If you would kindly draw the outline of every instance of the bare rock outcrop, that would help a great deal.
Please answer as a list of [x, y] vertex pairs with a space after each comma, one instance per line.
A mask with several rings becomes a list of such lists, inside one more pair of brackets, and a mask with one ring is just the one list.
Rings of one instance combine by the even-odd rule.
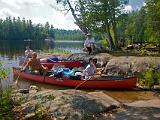
[[115, 57], [110, 60], [107, 64], [104, 71], [105, 73], [110, 74], [127, 75], [135, 75], [135, 74], [143, 72], [150, 67], [152, 67], [156, 69], [159, 69], [160, 71], [160, 57], [143, 57], [127, 56], [129, 57], [124, 56], [122, 57]]
[[15, 95], [14, 102], [19, 101], [19, 97], [22, 101], [20, 106], [18, 106], [18, 109], [21, 109], [21, 113], [22, 112], [25, 119], [30, 119], [34, 118], [37, 114], [37, 113], [41, 113], [41, 115], [43, 115], [42, 113], [46, 113], [43, 111], [47, 111], [47, 115], [52, 116], [52, 118], [55, 118], [59, 120], [64, 119], [73, 120], [77, 120], [90, 119], [95, 115], [100, 114], [100, 113], [109, 111], [118, 107], [120, 107], [121, 104], [117, 101], [112, 98], [101, 92], [96, 92], [88, 93], [83, 91], [77, 90], [45, 90], [35, 93], [31, 94], [33, 93], [22, 95], [18, 94], [18, 95], [19, 96]]

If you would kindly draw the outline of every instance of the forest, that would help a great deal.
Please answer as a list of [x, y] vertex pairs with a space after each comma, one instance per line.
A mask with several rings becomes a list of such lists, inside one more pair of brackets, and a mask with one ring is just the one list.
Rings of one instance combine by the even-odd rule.
[[128, 5], [129, 1], [130, 0], [76, 0], [73, 4], [71, 0], [57, 0], [57, 4], [62, 5], [63, 5], [62, 11], [63, 10], [70, 11], [75, 19], [76, 23], [79, 27], [85, 34], [89, 32], [92, 32], [100, 35], [104, 41], [108, 45], [109, 49], [114, 50], [115, 50], [120, 47], [118, 46], [123, 43], [124, 45], [136, 43], [143, 43], [147, 42], [156, 43], [160, 41], [160, 0], [144, 0], [144, 5], [140, 8], [135, 10], [129, 11], [125, 10], [126, 5]]
[[23, 18], [21, 19], [20, 17], [16, 18], [7, 17], [5, 20], [1, 19], [0, 20], [0, 40], [7, 40], [12, 41], [17, 40], [22, 41], [27, 39], [38, 40], [42, 41], [43, 40], [50, 37], [56, 40], [82, 40], [83, 37], [81, 32], [79, 31], [81, 30], [66, 30], [54, 28], [54, 26], [49, 24], [47, 21], [45, 25], [38, 23], [40, 24], [33, 24], [31, 20], [25, 20], [25, 18]]

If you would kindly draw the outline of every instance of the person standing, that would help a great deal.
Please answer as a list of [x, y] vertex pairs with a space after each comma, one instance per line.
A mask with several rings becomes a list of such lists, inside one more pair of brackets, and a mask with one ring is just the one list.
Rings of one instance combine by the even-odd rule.
[[29, 46], [26, 46], [25, 55], [25, 57], [30, 58], [32, 57], [33, 50], [31, 50]]
[[28, 60], [29, 62], [29, 60], [32, 56], [33, 50], [30, 49], [29, 46], [26, 46], [25, 50], [24, 57], [23, 57], [19, 60], [19, 64], [20, 66], [24, 66], [25, 65]]
[[91, 33], [88, 33], [87, 36], [86, 41], [85, 39], [83, 51], [88, 52], [90, 54], [94, 52], [95, 46], [95, 42], [94, 37], [92, 37]]

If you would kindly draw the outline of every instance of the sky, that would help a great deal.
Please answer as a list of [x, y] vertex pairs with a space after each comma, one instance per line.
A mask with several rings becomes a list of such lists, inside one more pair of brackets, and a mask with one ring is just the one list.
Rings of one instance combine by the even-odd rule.
[[[56, 9], [52, 8], [51, 5], [57, 7], [57, 8], [60, 7], [56, 4], [56, 0], [0, 0], [0, 18], [4, 19], [9, 16], [13, 17], [17, 17], [19, 16], [20, 18], [31, 19], [33, 23], [40, 23], [45, 24], [47, 21], [55, 27], [53, 28], [57, 28], [69, 30], [78, 29], [78, 27], [74, 24], [74, 20], [71, 14], [72, 13], [65, 14], [59, 11], [56, 11]], [[125, 10], [130, 11], [134, 9], [139, 9], [143, 4], [143, 0], [130, 0], [128, 5], [125, 8]]]

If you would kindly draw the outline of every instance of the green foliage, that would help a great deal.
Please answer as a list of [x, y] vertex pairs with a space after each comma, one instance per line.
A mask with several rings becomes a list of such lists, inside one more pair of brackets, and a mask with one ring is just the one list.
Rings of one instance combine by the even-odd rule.
[[83, 38], [83, 37], [82, 33], [78, 30], [71, 30], [55, 29], [52, 24], [51, 26], [47, 21], [45, 25], [39, 24], [33, 24], [31, 20], [25, 20], [25, 18], [24, 18], [21, 20], [18, 16], [18, 19], [15, 18], [11, 19], [11, 17], [7, 17], [5, 20], [1, 19], [0, 20], [0, 40], [9, 40], [11, 41], [16, 40], [23, 41], [25, 39], [30, 39], [40, 41], [44, 40], [46, 38], [50, 37], [54, 39], [61, 40], [82, 40]]
[[7, 77], [7, 76], [9, 72], [9, 70], [6, 70], [3, 66], [2, 62], [0, 60], [0, 82]]
[[[118, 22], [120, 25], [123, 24], [121, 23], [126, 24], [122, 27], [123, 26], [118, 26], [119, 31], [120, 33], [120, 37], [122, 37], [122, 39], [125, 35], [126, 40], [128, 40], [130, 44], [137, 43], [154, 42], [158, 42], [160, 37], [160, 1], [156, 0], [146, 0], [146, 6], [143, 6], [141, 9], [128, 14], [128, 17], [125, 18], [125, 20], [123, 16], [121, 20], [120, 18]], [[126, 34], [123, 34], [124, 33]]]
[[58, 53], [63, 54], [67, 54], [72, 53], [70, 51], [58, 49], [51, 49], [48, 51], [43, 51], [45, 52]]
[[11, 100], [11, 93], [12, 89], [11, 88], [7, 88], [2, 92], [0, 94], [0, 120], [13, 120], [13, 112], [11, 111], [12, 107], [13, 107], [11, 103], [12, 103]]
[[[2, 91], [2, 88], [0, 88], [0, 120], [6, 120], [4, 119], [11, 120], [12, 120], [13, 116], [13, 113], [11, 111], [12, 106], [11, 101], [11, 90], [13, 90], [9, 87]], [[2, 62], [0, 62], [0, 83], [1, 85], [1, 81], [5, 79], [7, 76], [9, 72], [9, 71], [4, 68], [2, 64]]]
[[141, 86], [150, 88], [153, 87], [153, 86], [158, 84], [159, 86], [160, 84], [160, 70], [155, 70], [155, 69], [151, 67], [149, 68], [144, 72], [142, 74], [139, 82]]
[[153, 42], [157, 41], [158, 43], [160, 36], [160, 1], [158, 0], [147, 0], [145, 8], [147, 12], [147, 19], [146, 23], [147, 27], [145, 32], [146, 32], [148, 36], [146, 37], [148, 37], [148, 41], [155, 41]]
[[122, 14], [121, 9], [122, 9], [124, 4], [126, 4], [126, 0], [94, 0], [90, 0], [85, 3], [86, 12], [85, 15], [81, 15], [86, 19], [82, 21], [84, 21], [86, 26], [91, 30], [95, 32], [97, 32], [103, 35], [108, 42], [110, 44], [108, 44], [110, 49], [114, 49], [116, 46], [116, 49], [118, 45], [117, 32], [117, 25], [118, 17], [116, 16], [120, 16]]
[[44, 27], [42, 24], [33, 25], [31, 20], [25, 20], [25, 18], [24, 18], [21, 20], [19, 16], [16, 20], [16, 18], [7, 17], [5, 20], [1, 19], [0, 20], [0, 27], [1, 25], [0, 32], [0, 40], [22, 40], [27, 39], [38, 40], [42, 40], [49, 36], [50, 37], [54, 37], [54, 33], [52, 32], [53, 28], [53, 26], [50, 26], [48, 22], [47, 22]]
[[114, 49], [116, 45], [117, 48], [117, 30], [116, 25], [118, 16], [121, 14], [122, 14], [121, 9], [128, 1], [129, 0], [75, 0], [73, 4], [70, 3], [73, 1], [69, 0], [57, 0], [57, 3], [61, 4], [67, 12], [70, 10], [71, 10], [73, 16], [76, 22], [76, 23], [83, 32], [85, 33], [89, 31], [92, 32], [100, 33], [101, 35], [105, 36], [105, 39], [108, 40], [109, 46], [110, 49]]
[[[149, 0], [143, 1], [147, 4], [144, 6], [139, 10], [134, 11], [130, 12], [124, 12], [122, 9], [124, 8], [125, 4], [128, 4], [128, 0], [76, 0], [72, 5], [72, 10], [70, 6], [69, 8], [69, 3], [71, 3], [71, 0], [57, 0], [57, 3], [61, 3], [64, 7], [66, 11], [71, 10], [74, 17], [76, 21], [76, 23], [80, 28], [83, 32], [85, 30], [82, 28], [86, 28], [87, 30], [101, 34], [106, 41], [107, 39], [109, 48], [113, 48], [114, 47], [118, 48], [119, 44], [121, 44], [121, 40], [124, 40], [125, 44], [141, 43], [148, 42], [158, 42], [160, 37], [160, 1], [158, 0]], [[102, 42], [105, 44], [104, 47], [106, 44], [106, 42]]]
[[84, 38], [82, 34], [79, 30], [68, 30], [58, 29], [54, 29], [55, 37], [56, 40], [84, 40]]
[[107, 48], [109, 46], [107, 41], [105, 40], [100, 40], [99, 42], [103, 44], [101, 45], [105, 48]]

